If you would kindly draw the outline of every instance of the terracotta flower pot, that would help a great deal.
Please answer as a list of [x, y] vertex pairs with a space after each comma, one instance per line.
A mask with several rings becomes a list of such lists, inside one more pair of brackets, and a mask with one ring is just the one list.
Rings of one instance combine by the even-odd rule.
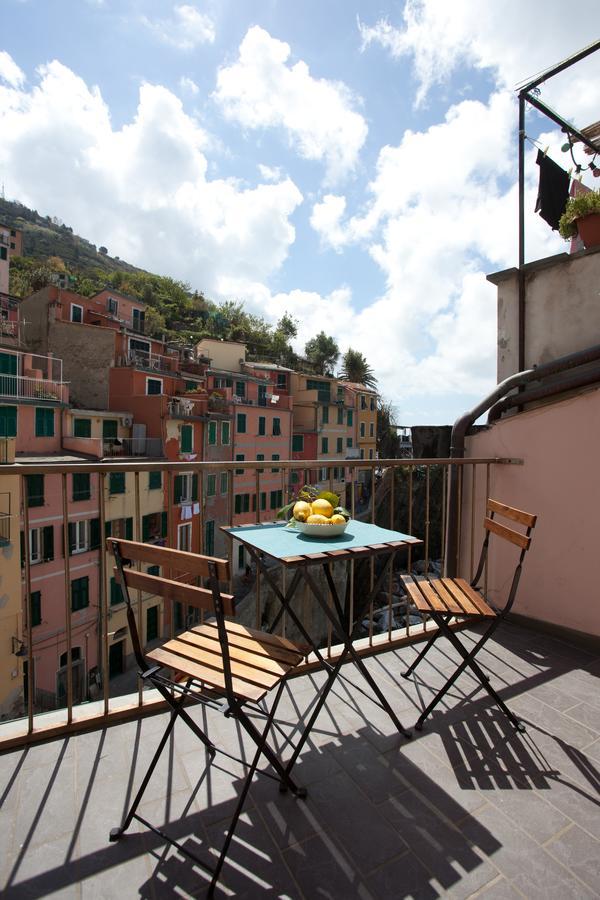
[[578, 233], [582, 240], [586, 249], [594, 247], [600, 246], [600, 213], [592, 213], [577, 220], [577, 227]]

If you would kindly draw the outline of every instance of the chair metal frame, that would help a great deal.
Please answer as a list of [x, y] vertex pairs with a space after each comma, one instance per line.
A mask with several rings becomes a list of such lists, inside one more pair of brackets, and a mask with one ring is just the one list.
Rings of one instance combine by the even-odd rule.
[[[538, 517], [489, 498], [486, 504], [486, 515], [484, 522], [485, 535], [476, 572], [468, 587], [480, 595], [479, 601], [471, 592], [471, 605], [479, 608], [475, 613], [435, 609], [430, 605], [431, 589], [435, 595], [434, 600], [443, 606], [443, 597], [448, 595], [449, 588], [453, 600], [459, 603], [461, 595], [469, 597], [460, 590], [460, 579], [403, 579], [408, 592], [421, 611], [426, 611], [439, 628], [431, 634], [422, 650], [406, 671], [401, 674], [408, 679], [441, 635], [445, 636], [463, 659], [421, 714], [414, 727], [422, 731], [423, 723], [463, 672], [468, 668], [506, 716], [518, 732], [525, 732], [525, 726], [511, 711], [490, 683], [490, 678], [474, 659], [511, 610], [514, 604], [521, 575], [524, 558], [531, 544], [531, 534]], [[498, 608], [483, 596], [481, 582], [487, 562], [491, 534], [513, 543], [521, 548], [506, 602], [502, 608]], [[469, 651], [460, 640], [456, 631], [450, 627], [450, 621], [454, 618], [469, 620], [490, 619], [490, 624]], [[525, 533], [509, 528], [495, 519], [495, 515], [500, 515], [526, 527]]]
[[[233, 605], [233, 598], [221, 594], [218, 574], [219, 567], [228, 566], [228, 561], [162, 548], [158, 550], [164, 565], [176, 569], [182, 560], [194, 556], [196, 563], [205, 560], [209, 588], [192, 588], [199, 595], [211, 600], [217, 627], [223, 669], [224, 689], [216, 689], [191, 676], [181, 681], [162, 674], [163, 665], [157, 665], [146, 659], [139, 636], [135, 613], [130, 595], [128, 582], [135, 579], [125, 571], [133, 562], [121, 552], [135, 549], [135, 561], [143, 560], [143, 548], [147, 549], [149, 563], [154, 561], [156, 548], [150, 545], [110, 538], [106, 542], [115, 557], [115, 575], [127, 608], [127, 619], [134, 652], [142, 681], [156, 689], [172, 709], [169, 721], [131, 805], [120, 826], [110, 830], [109, 841], [114, 842], [120, 839], [135, 819], [140, 822], [191, 859], [211, 875], [208, 896], [213, 895], [254, 775], [262, 774], [278, 782], [280, 792], [291, 791], [296, 797], [303, 798], [307, 795], [306, 789], [297, 785], [290, 775], [289, 767], [282, 762], [268, 741], [269, 733], [273, 727], [287, 737], [276, 721], [275, 716], [288, 674], [282, 676], [275, 690], [275, 697], [268, 711], [251, 700], [241, 698], [234, 689], [228, 633], [225, 622], [227, 600]], [[185, 722], [202, 743], [208, 756], [205, 773], [218, 752], [248, 768], [218, 861], [212, 866], [138, 814], [137, 809], [178, 718]], [[239, 722], [257, 748], [250, 764], [214, 744], [208, 735], [191, 717], [184, 707], [189, 702], [199, 703]], [[162, 595], [173, 599], [174, 582], [137, 572], [138, 579], [151, 580], [156, 592], [161, 594], [159, 582], [164, 582], [168, 589]], [[248, 706], [266, 721], [262, 730], [255, 725], [243, 707]], [[257, 768], [263, 755], [276, 773]], [[181, 582], [180, 589], [189, 592], [191, 585]], [[303, 658], [302, 651], [298, 650], [298, 662]]]

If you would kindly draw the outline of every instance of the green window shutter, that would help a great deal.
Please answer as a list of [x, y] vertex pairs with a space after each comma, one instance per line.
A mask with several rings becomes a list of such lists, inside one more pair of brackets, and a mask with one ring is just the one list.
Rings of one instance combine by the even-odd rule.
[[183, 605], [180, 601], [175, 601], [174, 608], [174, 621], [175, 629], [178, 631], [182, 630], [184, 626], [184, 620]]
[[[236, 461], [242, 461], [246, 458], [244, 454], [236, 454]], [[235, 470], [235, 474], [239, 475], [243, 475], [245, 471], [244, 469], [239, 469], [239, 468]]]
[[40, 625], [42, 620], [41, 611], [41, 591], [35, 591], [30, 594], [31, 624], [32, 627]]
[[208, 445], [216, 445], [217, 424], [215, 421], [210, 421], [208, 425]]
[[280, 418], [276, 416], [273, 420], [273, 435], [276, 436], [282, 435], [281, 434]]
[[88, 576], [71, 580], [71, 609], [73, 612], [80, 610], [89, 606], [89, 580]]
[[91, 495], [90, 481], [90, 477], [89, 473], [75, 473], [72, 477], [72, 495], [73, 501], [89, 500]]
[[204, 550], [205, 554], [210, 556], [214, 556], [214, 527], [215, 523], [211, 520], [206, 522], [205, 527], [205, 543]]
[[183, 476], [179, 475], [176, 475], [174, 481], [174, 504], [180, 503], [183, 495]]
[[270, 508], [273, 509], [277, 508], [277, 492], [275, 491], [271, 491], [270, 494]]
[[90, 542], [90, 549], [92, 550], [99, 549], [100, 545], [100, 518], [95, 518], [90, 520], [89, 526]]
[[343, 452], [343, 438], [337, 438], [336, 447], [336, 452], [339, 453]]
[[352, 448], [353, 444], [353, 442], [352, 438], [347, 438], [346, 443], [346, 444], [348, 448]]
[[241, 397], [245, 397], [245, 381], [236, 381], [235, 386], [235, 392], [236, 396]]
[[181, 440], [180, 447], [182, 453], [188, 453], [192, 452], [193, 448], [193, 427], [190, 425], [183, 425], [181, 428]]
[[322, 438], [322, 444], [321, 448], [323, 454], [328, 453], [328, 438]]
[[133, 540], [133, 517], [128, 517], [125, 521], [125, 540]]
[[36, 408], [35, 423], [35, 437], [50, 437], [54, 436], [54, 409], [40, 408]]
[[337, 423], [338, 425], [343, 424], [344, 418], [344, 411], [342, 407], [338, 407], [337, 412]]
[[162, 473], [159, 469], [159, 471], [153, 471], [149, 472], [148, 485], [149, 490], [160, 489], [162, 486]]
[[241, 512], [241, 495], [237, 494], [236, 493], [234, 500], [234, 510], [236, 514], [242, 513]]
[[237, 433], [246, 433], [246, 414], [237, 414]]
[[76, 535], [75, 528], [75, 523], [69, 522], [68, 525], [68, 555], [70, 556], [74, 552], [75, 546], [75, 539]]
[[147, 567], [147, 574], [149, 574], [155, 576], [160, 576], [160, 566], [156, 565], [152, 565]]
[[109, 440], [116, 439], [118, 435], [118, 420], [103, 419], [103, 427], [102, 434], [103, 440]]
[[142, 542], [148, 542], [150, 535], [150, 515], [144, 515], [142, 518]]
[[28, 507], [36, 507], [44, 505], [44, 475], [29, 475], [25, 476], [27, 488], [27, 503]]
[[259, 419], [259, 425], [258, 434], [261, 435], [265, 435], [266, 433], [266, 419], [264, 416], [260, 416]]
[[243, 495], [243, 512], [249, 512], [250, 507], [249, 498], [249, 493], [248, 495], [247, 493]]
[[52, 561], [54, 558], [54, 527], [51, 525], [43, 527], [43, 561]]
[[[279, 460], [281, 455], [277, 454], [272, 454], [272, 460]], [[273, 473], [277, 473], [279, 472], [279, 468], [272, 468], [271, 471]]]
[[193, 473], [192, 478], [192, 501], [198, 501], [198, 475]]
[[110, 606], [114, 606], [124, 602], [121, 588], [114, 577], [110, 577]]
[[299, 434], [293, 435], [292, 442], [292, 452], [303, 452], [304, 448], [304, 436]]
[[260, 508], [262, 511], [266, 510], [266, 492], [261, 492], [260, 497]]
[[109, 475], [109, 493], [112, 495], [125, 493], [125, 472], [111, 472]]
[[322, 409], [322, 423], [324, 424], [328, 424], [329, 422], [329, 407], [325, 405]]
[[90, 438], [91, 436], [91, 419], [79, 418], [75, 418], [73, 421], [73, 437]]
[[25, 564], [25, 542], [24, 533], [22, 530], [20, 533], [20, 547], [21, 567], [23, 568]]
[[223, 494], [227, 494], [228, 490], [228, 472], [222, 472], [220, 476], [220, 492], [223, 496]]
[[111, 521], [105, 521], [105, 536], [106, 538], [111, 537], [112, 529], [112, 525]]
[[353, 411], [348, 409], [347, 414], [347, 424], [350, 428], [353, 424]]
[[165, 510], [161, 514], [161, 535], [164, 539], [168, 537], [168, 514]]
[[[0, 437], [16, 437], [17, 431], [17, 406], [0, 406]], [[9, 379], [5, 374], [0, 374], [0, 389], [6, 392], [11, 388], [10, 381], [16, 381], [16, 379]], [[16, 383], [12, 392], [16, 394]]]
[[[221, 443], [224, 445], [230, 445], [230, 422], [224, 420], [221, 424]], [[216, 423], [212, 423], [215, 424], [215, 429], [216, 431]]]
[[216, 474], [207, 474], [207, 496], [215, 496], [216, 492]]
[[[263, 461], [264, 459], [264, 454], [258, 454], [257, 452], [256, 457], [257, 461]], [[257, 470], [259, 473], [263, 473], [265, 469], [261, 468]]]

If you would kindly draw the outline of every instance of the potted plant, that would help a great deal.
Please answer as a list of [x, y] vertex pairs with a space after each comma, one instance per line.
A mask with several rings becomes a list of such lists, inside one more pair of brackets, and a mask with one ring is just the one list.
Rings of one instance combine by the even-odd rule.
[[578, 195], [569, 199], [559, 222], [559, 232], [563, 238], [569, 239], [578, 235], [580, 236], [586, 248], [600, 246], [600, 190], [593, 190]]

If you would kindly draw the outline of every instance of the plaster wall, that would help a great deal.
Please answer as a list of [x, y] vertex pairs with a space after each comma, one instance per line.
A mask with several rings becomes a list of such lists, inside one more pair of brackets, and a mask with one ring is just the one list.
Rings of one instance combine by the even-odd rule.
[[[525, 368], [550, 361], [566, 354], [585, 349], [591, 345], [600, 342], [600, 251], [590, 250], [571, 256], [561, 254], [525, 267], [526, 302], [525, 307]], [[498, 288], [498, 382], [518, 371], [518, 278], [516, 268], [489, 277]]]
[[241, 372], [241, 367], [240, 360], [245, 361], [246, 353], [246, 344], [238, 342], [221, 341], [212, 339], [204, 339], [197, 344], [196, 348], [198, 355], [210, 358], [211, 362], [211, 367], [217, 369], [234, 373]]
[[13, 655], [12, 637], [22, 638], [21, 577], [19, 535], [20, 479], [13, 475], [4, 474], [0, 467], [0, 500], [2, 513], [11, 513], [9, 541], [1, 541], [0, 548], [0, 719], [11, 716], [15, 704], [22, 695], [23, 681], [23, 658]]
[[[576, 630], [589, 635], [600, 636], [600, 602], [595, 564], [600, 530], [600, 469], [598, 463], [598, 447], [600, 443], [600, 390], [596, 389], [501, 421], [467, 440], [467, 457], [510, 457], [523, 459], [524, 465], [495, 465], [491, 467], [490, 497], [539, 515], [531, 547], [526, 557], [514, 612], [542, 621]], [[489, 581], [491, 599], [503, 604], [514, 570], [516, 548], [496, 539], [490, 544]], [[463, 533], [468, 536], [470, 525], [470, 498], [465, 491]], [[482, 477], [478, 489], [476, 510], [483, 510], [485, 481]], [[467, 560], [469, 555], [464, 546], [460, 558]], [[463, 568], [464, 578], [472, 574]]]

